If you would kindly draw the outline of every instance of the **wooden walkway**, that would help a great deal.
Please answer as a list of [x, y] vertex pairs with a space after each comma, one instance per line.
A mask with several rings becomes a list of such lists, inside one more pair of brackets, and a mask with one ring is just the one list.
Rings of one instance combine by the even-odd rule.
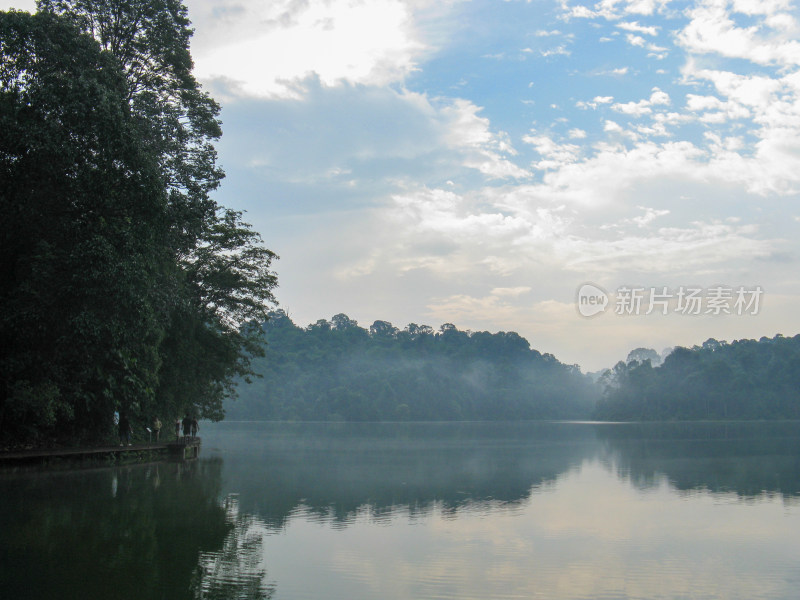
[[192, 439], [166, 442], [135, 444], [127, 446], [106, 446], [6, 452], [0, 452], [0, 466], [43, 463], [55, 460], [68, 460], [101, 459], [106, 456], [121, 460], [134, 453], [149, 453], [157, 455], [163, 455], [183, 459], [196, 458], [199, 454], [201, 439], [197, 437]]

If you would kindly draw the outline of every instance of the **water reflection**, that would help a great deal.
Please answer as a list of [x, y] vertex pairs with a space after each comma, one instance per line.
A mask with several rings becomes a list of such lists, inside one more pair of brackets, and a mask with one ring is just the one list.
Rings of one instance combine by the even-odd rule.
[[599, 454], [607, 465], [621, 478], [628, 479], [640, 489], [655, 487], [665, 477], [672, 487], [685, 492], [692, 491], [726, 494], [733, 493], [744, 499], [752, 499], [762, 495], [778, 494], [787, 502], [797, 502], [800, 495], [800, 422], [711, 422], [707, 423], [655, 423], [598, 425], [595, 429], [597, 437], [602, 443]]
[[197, 568], [199, 553], [222, 547], [230, 526], [219, 500], [222, 462], [218, 459], [183, 463], [167, 463], [77, 471], [32, 471], [19, 474], [3, 473], [0, 477], [0, 598], [132, 598], [193, 598], [190, 582]]
[[478, 510], [490, 506], [496, 509], [510, 509], [526, 501], [535, 490], [553, 484], [557, 478], [596, 452], [597, 443], [592, 428], [540, 423], [377, 424], [306, 424], [236, 423], [222, 424], [205, 438], [208, 448], [218, 447], [226, 461], [225, 488], [239, 493], [242, 511], [259, 515], [270, 527], [280, 529], [299, 507], [310, 518], [341, 524], [349, 523], [363, 506], [375, 520], [401, 509], [412, 517], [428, 514], [435, 505], [451, 515], [463, 509]]
[[434, 424], [228, 424], [206, 435], [207, 450], [224, 457], [223, 489], [239, 492], [241, 513], [257, 516], [255, 528], [263, 533], [261, 555], [283, 598], [383, 599], [432, 598], [474, 599], [549, 598], [590, 599], [599, 598], [794, 598], [799, 584], [795, 558], [800, 554], [797, 468], [800, 434], [799, 424], [721, 424], [613, 425], [554, 423]]
[[263, 565], [262, 551], [264, 530], [263, 524], [253, 515], [242, 515], [239, 510], [238, 494], [230, 494], [224, 501], [223, 505], [227, 521], [231, 528], [224, 541], [221, 550], [201, 553], [193, 587], [196, 599], [215, 600], [265, 600], [272, 597], [275, 590], [275, 585], [266, 583], [266, 571]]
[[625, 424], [615, 425], [552, 423], [319, 424], [226, 423], [204, 427], [204, 457], [198, 461], [83, 471], [0, 473], [0, 598], [135, 598], [139, 599], [396, 598], [659, 598], [690, 597], [791, 598], [800, 583], [796, 568], [800, 542], [793, 533], [800, 524], [800, 423]]
[[382, 424], [318, 424], [236, 423], [221, 424], [207, 437], [207, 445], [219, 448], [221, 455], [230, 458], [225, 467], [225, 488], [240, 493], [242, 511], [259, 515], [269, 527], [279, 529], [299, 510], [308, 517], [344, 526], [365, 509], [375, 521], [401, 510], [412, 518], [428, 514], [435, 505], [446, 515], [465, 510], [512, 510], [586, 462], [599, 461], [620, 478], [642, 489], [657, 487], [665, 480], [677, 490], [736, 494], [745, 499], [764, 494], [778, 494], [788, 501], [796, 501], [800, 495], [800, 422], [787, 423], [689, 423], [655, 424], [509, 423]]

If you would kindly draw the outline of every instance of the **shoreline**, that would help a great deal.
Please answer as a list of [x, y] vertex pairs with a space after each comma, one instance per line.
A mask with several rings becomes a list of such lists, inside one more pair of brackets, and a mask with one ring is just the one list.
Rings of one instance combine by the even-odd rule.
[[202, 440], [198, 437], [190, 439], [166, 442], [135, 444], [126, 446], [116, 446], [112, 445], [46, 449], [36, 449], [0, 452], [0, 468], [10, 468], [34, 466], [42, 466], [49, 467], [61, 464], [72, 466], [83, 463], [91, 465], [102, 464], [114, 465], [153, 461], [168, 458], [175, 458], [179, 460], [198, 458]]

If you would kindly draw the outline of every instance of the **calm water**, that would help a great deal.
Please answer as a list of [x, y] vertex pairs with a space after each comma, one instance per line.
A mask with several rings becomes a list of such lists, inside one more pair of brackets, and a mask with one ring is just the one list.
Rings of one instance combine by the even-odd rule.
[[800, 423], [623, 425], [557, 423], [451, 424], [311, 424], [227, 423], [203, 426], [203, 457], [198, 461], [76, 471], [0, 473], [0, 598], [179, 599], [183, 598], [366, 599], [667, 599], [688, 598], [797, 599], [800, 595]]

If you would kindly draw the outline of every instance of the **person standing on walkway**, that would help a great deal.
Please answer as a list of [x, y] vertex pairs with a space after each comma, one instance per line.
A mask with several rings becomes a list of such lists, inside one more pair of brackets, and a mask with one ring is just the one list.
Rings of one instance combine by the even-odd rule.
[[161, 421], [159, 420], [157, 416], [153, 419], [153, 423], [152, 425], [155, 436], [155, 441], [159, 443], [160, 432], [162, 425]]
[[183, 434], [185, 439], [189, 437], [191, 433], [191, 429], [192, 421], [188, 413], [187, 413], [184, 418], [182, 422], [183, 430]]
[[131, 444], [132, 428], [126, 413], [122, 412], [121, 411], [119, 419], [118, 429], [120, 441], [120, 446], [124, 446], [126, 442], [129, 447]]
[[181, 422], [180, 418], [176, 418], [175, 423], [175, 429], [176, 441], [179, 441], [180, 439]]
[[199, 429], [199, 425], [198, 421], [196, 417], [192, 417], [191, 422], [191, 434], [192, 438], [195, 438]]

